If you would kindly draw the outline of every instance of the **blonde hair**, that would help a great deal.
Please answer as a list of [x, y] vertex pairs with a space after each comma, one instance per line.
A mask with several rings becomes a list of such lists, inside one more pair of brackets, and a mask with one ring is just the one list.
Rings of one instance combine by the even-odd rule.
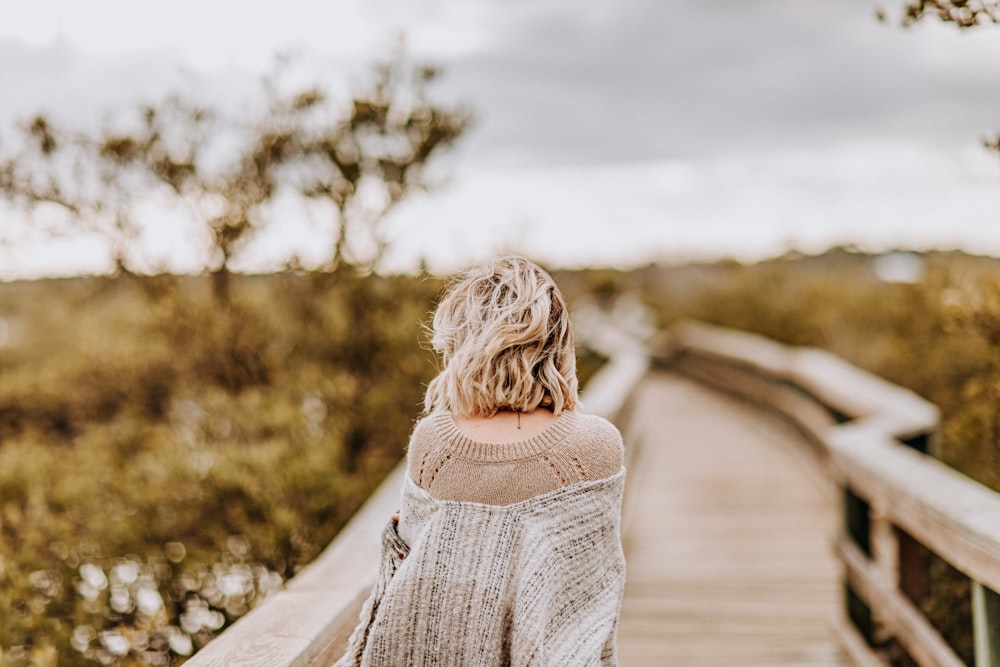
[[445, 410], [464, 416], [491, 416], [502, 409], [529, 412], [539, 407], [549, 408], [557, 415], [576, 406], [578, 399], [575, 351], [568, 310], [554, 280], [537, 265], [521, 257], [506, 256], [470, 270], [454, 282], [438, 305], [433, 318], [431, 345], [441, 356], [444, 368], [429, 384], [424, 401], [425, 411]]

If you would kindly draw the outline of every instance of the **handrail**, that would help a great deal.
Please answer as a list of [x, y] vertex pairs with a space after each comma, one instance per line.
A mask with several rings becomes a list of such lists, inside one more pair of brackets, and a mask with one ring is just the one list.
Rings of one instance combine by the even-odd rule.
[[[376, 577], [382, 530], [391, 514], [396, 511], [406, 465], [401, 462], [319, 557], [293, 578], [283, 590], [271, 596], [209, 643], [185, 663], [186, 667], [328, 667], [343, 651], [350, 633], [357, 622], [361, 607]], [[603, 317], [591, 313], [584, 326], [576, 328], [580, 340], [594, 341], [594, 348], [610, 359], [589, 381], [581, 399], [585, 412], [603, 416], [615, 422], [627, 408], [628, 399], [649, 366], [648, 353], [640, 341], [619, 331]]]
[[917, 556], [925, 547], [972, 580], [976, 667], [1000, 666], [1000, 580], [1000, 495], [925, 454], [934, 448], [938, 409], [913, 393], [855, 367], [823, 350], [785, 346], [760, 336], [693, 322], [674, 325], [665, 345], [653, 356], [655, 361], [778, 412], [800, 428], [815, 445], [831, 479], [843, 490], [845, 524], [834, 548], [845, 570], [845, 610], [837, 623], [842, 645], [856, 665], [887, 666], [891, 655], [910, 665], [959, 667], [964, 664], [918, 607], [926, 583]]

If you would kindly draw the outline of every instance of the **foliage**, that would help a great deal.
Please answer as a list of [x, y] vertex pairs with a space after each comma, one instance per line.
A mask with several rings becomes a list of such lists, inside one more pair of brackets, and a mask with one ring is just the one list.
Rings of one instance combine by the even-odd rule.
[[[352, 101], [350, 114], [335, 124], [322, 124], [314, 131], [302, 133], [302, 152], [308, 158], [306, 175], [296, 186], [304, 195], [331, 203], [338, 214], [338, 232], [333, 247], [332, 265], [336, 267], [346, 263], [360, 263], [370, 269], [375, 268], [385, 249], [386, 241], [378, 225], [383, 216], [413, 189], [424, 186], [423, 169], [432, 155], [456, 141], [468, 127], [471, 118], [467, 112], [434, 105], [427, 100], [427, 88], [441, 73], [436, 67], [427, 66], [408, 68], [399, 60], [378, 67], [373, 88]], [[313, 88], [295, 97], [299, 105], [304, 98], [314, 104], [323, 100], [323, 92]], [[356, 228], [360, 224], [368, 230], [367, 239], [361, 239]]]
[[433, 366], [428, 352], [421, 348], [419, 321], [425, 318], [439, 284], [427, 278], [370, 276], [341, 279], [292, 272], [271, 277], [237, 277], [232, 309], [214, 309], [210, 285], [202, 278], [97, 278], [0, 285], [1, 328], [21, 333], [0, 338], [2, 433], [0, 437], [0, 610], [0, 665], [177, 664], [317, 555], [401, 454]]
[[[995, 0], [911, 0], [905, 4], [903, 9], [902, 22], [904, 26], [909, 26], [929, 16], [936, 18], [943, 22], [952, 24], [961, 29], [966, 29], [989, 23], [1000, 23], [1000, 3]], [[878, 15], [881, 20], [885, 20], [885, 13], [880, 11]]]

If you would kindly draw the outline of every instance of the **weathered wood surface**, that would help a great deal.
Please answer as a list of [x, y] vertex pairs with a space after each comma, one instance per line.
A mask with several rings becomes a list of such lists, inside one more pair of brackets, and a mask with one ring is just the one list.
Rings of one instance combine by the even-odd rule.
[[910, 599], [924, 595], [929, 573], [918, 564], [920, 549], [927, 547], [973, 581], [976, 665], [1000, 665], [1000, 602], [984, 605], [985, 599], [1000, 599], [993, 591], [1000, 590], [1000, 495], [932, 458], [917, 452], [936, 452], [938, 409], [912, 392], [893, 385], [823, 351], [785, 346], [758, 336], [697, 323], [684, 323], [670, 330], [669, 344], [660, 347], [660, 362], [669, 360], [673, 369], [785, 415], [816, 443], [831, 480], [863, 503], [871, 529], [858, 528], [857, 547], [844, 538], [836, 551], [847, 573], [847, 583], [872, 611], [877, 646], [869, 647], [855, 627], [842, 618], [837, 626], [844, 648], [859, 666], [885, 665], [888, 655], [878, 648], [894, 638], [921, 666], [934, 667], [961, 665], [959, 657]]
[[845, 538], [839, 541], [837, 549], [846, 565], [847, 577], [851, 584], [879, 613], [880, 620], [920, 665], [933, 665], [943, 667], [963, 667], [963, 663], [943, 640], [917, 607], [898, 590], [894, 582], [887, 581], [882, 570], [862, 553], [852, 542]]
[[829, 437], [837, 474], [868, 501], [877, 515], [886, 517], [945, 559], [960, 571], [995, 590], [1000, 590], [1000, 567], [997, 562], [1000, 551], [1000, 494], [968, 478], [941, 462], [897, 446], [889, 437], [861, 426], [844, 425]]
[[[705, 361], [715, 359], [725, 364], [748, 371], [744, 383], [756, 376], [770, 381], [779, 380], [806, 392], [824, 405], [850, 418], [855, 422], [899, 438], [905, 438], [935, 429], [939, 417], [937, 408], [911, 391], [865, 371], [826, 351], [813, 348], [787, 346], [758, 335], [696, 322], [681, 322], [670, 329], [668, 349], [662, 352], [669, 356], [682, 351], [692, 352]], [[760, 402], [783, 411], [785, 398], [776, 401], [770, 396], [762, 396]], [[788, 405], [796, 420], [801, 422], [803, 402], [797, 400]], [[758, 388], [735, 387], [735, 391], [751, 398]], [[817, 424], [817, 434], [822, 437], [823, 424]], [[776, 391], [774, 386], [762, 390], [766, 392]], [[810, 416], [807, 425], [815, 420]], [[724, 380], [732, 381], [731, 375]]]
[[626, 434], [635, 451], [627, 485], [623, 534], [628, 565], [628, 580], [619, 633], [620, 663], [623, 667], [725, 665], [749, 667], [820, 666], [846, 665], [833, 628], [841, 602], [837, 565], [831, 549], [836, 527], [839, 498], [797, 433], [777, 420], [687, 380], [668, 374], [651, 374], [638, 389]]

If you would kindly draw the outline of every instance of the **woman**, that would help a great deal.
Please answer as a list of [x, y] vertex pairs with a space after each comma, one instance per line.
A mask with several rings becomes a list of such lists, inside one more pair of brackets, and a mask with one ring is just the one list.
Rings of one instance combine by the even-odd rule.
[[400, 512], [386, 528], [380, 576], [347, 652], [337, 665], [495, 667], [615, 665], [615, 628], [624, 584], [624, 564], [619, 535], [621, 496], [624, 479], [622, 440], [616, 428], [604, 419], [579, 413], [573, 339], [567, 308], [552, 278], [533, 263], [518, 257], [504, 257], [468, 272], [450, 287], [434, 314], [432, 344], [443, 360], [443, 369], [427, 388], [424, 415], [411, 435]]

